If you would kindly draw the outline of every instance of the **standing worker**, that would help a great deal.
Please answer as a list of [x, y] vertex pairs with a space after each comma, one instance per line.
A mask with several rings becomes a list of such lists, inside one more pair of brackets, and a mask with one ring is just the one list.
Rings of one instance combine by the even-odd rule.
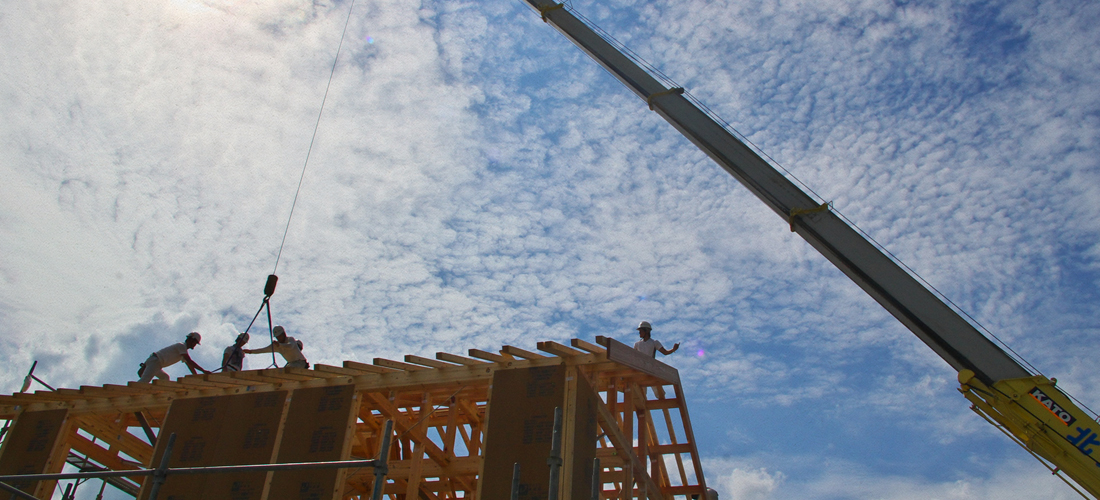
[[281, 326], [275, 326], [272, 331], [275, 336], [275, 342], [268, 346], [258, 349], [244, 349], [243, 352], [247, 354], [255, 354], [269, 352], [276, 352], [282, 356], [286, 362], [285, 368], [309, 368], [309, 364], [302, 353], [302, 343], [295, 338], [287, 336], [285, 329]]
[[141, 366], [139, 370], [139, 383], [149, 383], [154, 376], [164, 380], [172, 380], [163, 369], [182, 360], [187, 366], [191, 373], [196, 375], [198, 371], [210, 373], [192, 360], [188, 354], [189, 350], [200, 344], [201, 336], [198, 332], [190, 332], [185, 338], [184, 342], [171, 345], [153, 353]]
[[241, 371], [245, 354], [243, 347], [249, 340], [249, 333], [240, 333], [236, 339], [235, 343], [225, 349], [222, 362], [222, 372]]
[[676, 343], [671, 350], [664, 348], [660, 342], [651, 338], [651, 324], [647, 321], [642, 321], [639, 325], [637, 329], [639, 333], [640, 340], [634, 344], [634, 348], [642, 353], [654, 358], [658, 351], [665, 355], [669, 355], [677, 351], [680, 343]]

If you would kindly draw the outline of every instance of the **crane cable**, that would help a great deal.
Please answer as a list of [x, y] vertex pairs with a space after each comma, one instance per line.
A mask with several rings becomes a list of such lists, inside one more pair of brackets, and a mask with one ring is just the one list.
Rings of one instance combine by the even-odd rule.
[[333, 63], [311, 139], [307, 152], [298, 185], [293, 200], [291, 209], [277, 255], [272, 275], [276, 274], [277, 269], [285, 243], [293, 215], [300, 192], [314, 143], [316, 138], [326, 102], [342, 48], [354, 6], [355, 0], [350, 1], [349, 10], [334, 59]]
[[285, 244], [289, 229], [300, 193], [304, 178], [319, 129], [327, 99], [338, 63], [340, 55], [355, 4], [355, 0], [351, 0], [349, 9], [341, 35], [319, 111], [298, 182], [290, 211], [277, 254], [276, 260], [272, 272], [268, 277], [264, 290], [264, 297], [261, 305], [243, 333], [247, 334], [262, 311], [266, 308], [269, 326], [269, 337], [272, 347], [272, 366], [279, 367], [275, 356], [273, 326], [269, 302], [271, 296], [274, 292], [278, 278], [276, 273]]

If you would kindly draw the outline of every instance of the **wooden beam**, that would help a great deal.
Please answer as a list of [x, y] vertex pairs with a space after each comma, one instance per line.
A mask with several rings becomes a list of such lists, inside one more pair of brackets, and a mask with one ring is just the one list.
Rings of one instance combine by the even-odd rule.
[[484, 361], [479, 360], [456, 355], [444, 352], [436, 352], [436, 358], [440, 360], [468, 366], [484, 365], [489, 364]]
[[[597, 413], [600, 423], [618, 452], [623, 456], [628, 458], [635, 477], [645, 483], [649, 500], [662, 500], [660, 490], [650, 476], [646, 473], [643, 465], [634, 451], [633, 447], [629, 445], [633, 441], [627, 439], [604, 404], [596, 403]], [[631, 489], [630, 485], [624, 483], [624, 489]]]
[[313, 380], [319, 378], [324, 378], [315, 375], [313, 370], [298, 368], [287, 368], [283, 368], [259, 370], [258, 375], [284, 380], [303, 381]]
[[36, 391], [33, 393], [16, 393], [10, 396], [0, 396], [3, 399], [13, 399], [18, 401], [22, 400], [39, 401], [50, 401], [69, 400], [86, 399], [87, 397], [78, 392], [66, 394], [49, 391]]
[[195, 385], [184, 384], [180, 382], [160, 379], [153, 379], [148, 385], [154, 388], [156, 393], [161, 394], [171, 392], [187, 391], [195, 389]]
[[428, 370], [430, 368], [418, 365], [391, 360], [383, 358], [373, 358], [373, 365], [397, 370], [408, 371]]
[[[675, 428], [672, 421], [671, 413], [667, 407], [661, 407], [666, 424], [666, 430], [672, 444], [678, 444]], [[650, 408], [657, 407], [656, 402], [661, 401], [675, 401], [678, 409], [680, 401], [676, 398], [665, 398], [665, 392], [663, 387], [654, 387], [654, 393], [658, 400], [649, 402]], [[688, 479], [684, 465], [681, 453], [674, 454], [677, 466], [677, 470], [680, 474], [681, 484], [686, 484]], [[689, 446], [689, 454], [694, 452], [694, 448]]]
[[[288, 380], [283, 378], [279, 378], [261, 374], [262, 371], [248, 370], [249, 371], [231, 372], [230, 376], [234, 379], [241, 381], [248, 381], [254, 383], [260, 383], [255, 385], [278, 384], [282, 384], [288, 382]], [[250, 384], [242, 383], [239, 385], [248, 385]]]
[[[117, 471], [130, 470], [137, 470], [142, 468], [141, 466], [124, 460], [119, 457], [117, 453], [102, 447], [83, 436], [73, 432], [69, 437], [70, 448], [86, 456], [93, 461], [108, 469]], [[140, 483], [144, 479], [136, 476], [129, 479]]]
[[447, 368], [457, 366], [456, 364], [444, 362], [413, 355], [405, 355], [403, 359], [407, 362], [432, 368]]
[[680, 414], [687, 441], [691, 444], [693, 450], [691, 454], [693, 465], [696, 475], [697, 480], [701, 488], [705, 489], [706, 484], [702, 469], [702, 465], [699, 456], [689, 416], [685, 398], [680, 384], [676, 384], [674, 387], [676, 398], [681, 401]]
[[581, 349], [593, 354], [606, 354], [606, 349], [599, 345], [595, 344], [579, 339], [573, 338], [575, 339], [571, 339], [570, 344], [572, 347]]
[[504, 356], [476, 349], [469, 349], [468, 354], [472, 357], [496, 363], [505, 363], [512, 360]]
[[443, 440], [444, 452], [451, 456], [454, 456], [456, 434], [458, 407], [456, 399], [453, 397], [447, 402], [448, 406], [447, 419], [441, 434]]
[[181, 377], [173, 381], [154, 379], [150, 385], [159, 389], [155, 392], [162, 393], [178, 388], [182, 388], [186, 390], [220, 389], [230, 387], [240, 386], [240, 383], [231, 383], [211, 382], [203, 380], [204, 375], [193, 375], [186, 377]]
[[[451, 477], [456, 477], [450, 468], [448, 456], [429, 439], [425, 431], [412, 421], [386, 398], [376, 392], [366, 392], [364, 401], [370, 400], [380, 411], [394, 422], [395, 427], [416, 441], [422, 443], [425, 453], [436, 463], [440, 466], [446, 476]], [[470, 489], [469, 485], [463, 482], [464, 488]]]
[[546, 356], [529, 351], [516, 347], [508, 345], [502, 346], [501, 352], [505, 353], [514, 357], [525, 359], [536, 359], [545, 358]]
[[647, 400], [645, 406], [651, 410], [664, 410], [667, 412], [668, 409], [677, 408], [677, 409], [681, 407], [680, 401], [673, 398], [660, 398], [658, 399], [651, 399]]
[[[613, 417], [622, 417], [618, 424], [622, 425], [622, 429], [629, 441], [619, 439], [623, 446], [629, 446], [628, 452], [623, 454], [624, 459], [627, 463], [624, 469], [624, 478], [619, 497], [623, 500], [632, 500], [635, 481], [634, 472], [640, 469], [633, 448], [634, 434], [634, 414], [632, 408], [631, 385], [624, 385], [622, 390], [623, 396], [623, 403], [620, 409], [620, 414]], [[609, 427], [605, 427], [605, 434], [617, 450], [618, 446], [612, 436], [617, 422], [612, 421]]]
[[537, 348], [542, 351], [547, 352], [562, 357], [569, 358], [584, 354], [583, 352], [552, 341], [537, 342]]
[[464, 412], [476, 428], [480, 429], [483, 422], [481, 416], [482, 410], [468, 400], [461, 399], [457, 402]]
[[[414, 499], [419, 497], [420, 484], [421, 480], [421, 465], [423, 461], [424, 451], [424, 443], [420, 440], [415, 440], [412, 454], [409, 458], [410, 464], [409, 474], [406, 487], [406, 499]], [[430, 395], [424, 393], [420, 407], [420, 414], [424, 415], [427, 410], [431, 407]], [[450, 458], [444, 450], [443, 456], [448, 458], [448, 463]]]
[[681, 497], [690, 498], [694, 495], [698, 495], [700, 499], [706, 498], [706, 487], [700, 483], [699, 485], [677, 486], [670, 486], [665, 489], [666, 495]]
[[148, 443], [133, 435], [121, 424], [115, 424], [104, 418], [92, 415], [81, 415], [75, 419], [76, 426], [100, 440], [137, 461], [143, 464], [149, 464], [153, 453], [153, 447]]
[[230, 372], [225, 372], [221, 373], [204, 374], [203, 379], [204, 381], [228, 385], [234, 385], [244, 387], [248, 387], [250, 384], [257, 385], [261, 383], [244, 379], [230, 377]]
[[[469, 457], [454, 457], [448, 465], [450, 472], [462, 476], [477, 475], [480, 457], [471, 456]], [[388, 469], [387, 478], [394, 479], [405, 479], [409, 477], [412, 465], [410, 460], [392, 460], [387, 463]], [[430, 460], [421, 460], [420, 471], [421, 477], [447, 477], [444, 469], [435, 462]], [[349, 481], [355, 480], [361, 482], [365, 481], [368, 476], [373, 476], [374, 472], [371, 468], [355, 469], [353, 473], [349, 473]]]
[[327, 365], [321, 364], [313, 365], [313, 370], [317, 372], [329, 374], [353, 376], [358, 376], [363, 374], [363, 371]]
[[672, 454], [676, 454], [691, 453], [694, 449], [690, 443], [676, 443], [674, 444], [653, 444], [649, 445], [649, 450], [651, 454], [665, 455]]
[[348, 369], [357, 370], [362, 372], [383, 374], [397, 372], [398, 370], [352, 361], [343, 361], [343, 367]]
[[424, 452], [444, 470], [448, 469], [449, 462], [445, 453], [434, 444], [427, 436], [425, 431], [407, 417], [404, 413], [385, 397], [375, 392], [366, 392], [364, 401], [368, 400], [388, 418], [393, 420], [396, 428], [413, 439], [424, 444]]
[[133, 388], [127, 386], [111, 385], [105, 385], [101, 387], [95, 386], [80, 386], [80, 392], [90, 397], [105, 397], [109, 398], [118, 397], [125, 397], [137, 394], [145, 394], [149, 392], [147, 389]]

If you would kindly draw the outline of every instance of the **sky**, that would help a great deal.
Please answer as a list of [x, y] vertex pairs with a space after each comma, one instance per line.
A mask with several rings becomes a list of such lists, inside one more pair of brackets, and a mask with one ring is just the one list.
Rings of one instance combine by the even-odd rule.
[[[58, 387], [126, 383], [147, 354], [199, 330], [204, 340], [192, 356], [208, 369], [257, 312], [268, 273], [280, 276], [270, 309], [316, 364], [486, 349], [605, 335], [632, 343], [639, 320], [652, 321], [656, 339], [682, 348], [663, 360], [680, 370], [707, 481], [725, 499], [762, 500], [1079, 498], [1036, 461], [969, 410], [950, 367], [794, 233], [771, 211], [519, 0], [161, 0], [29, 1], [0, 3], [0, 336], [0, 393], [16, 392], [34, 360], [38, 377]], [[1100, 97], [1100, 4], [1095, 2], [863, 0], [573, 0], [567, 5], [667, 75], [1044, 374], [1086, 404], [1100, 408], [1100, 378], [1094, 360], [1100, 349]], [[245, 368], [265, 368], [268, 361], [250, 357]]]

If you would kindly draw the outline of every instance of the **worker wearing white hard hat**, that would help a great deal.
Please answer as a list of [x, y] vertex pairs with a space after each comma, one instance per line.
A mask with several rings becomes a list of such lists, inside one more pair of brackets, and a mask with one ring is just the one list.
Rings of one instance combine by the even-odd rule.
[[243, 362], [245, 355], [242, 347], [249, 341], [250, 337], [248, 333], [240, 333], [237, 337], [234, 344], [226, 348], [223, 353], [222, 368], [222, 372], [241, 371], [243, 367]]
[[269, 346], [257, 349], [244, 349], [243, 352], [247, 354], [257, 354], [271, 352], [280, 354], [284, 359], [286, 363], [285, 368], [297, 368], [306, 369], [310, 366], [302, 352], [303, 344], [301, 341], [287, 335], [284, 327], [280, 326], [275, 326], [272, 331], [275, 338], [273, 343]]
[[201, 335], [197, 332], [192, 332], [186, 335], [184, 342], [171, 345], [153, 353], [149, 357], [141, 366], [139, 370], [139, 383], [149, 383], [154, 376], [161, 379], [170, 380], [170, 376], [162, 369], [180, 362], [184, 361], [191, 373], [196, 375], [198, 371], [210, 373], [191, 359], [187, 351], [201, 343]]
[[640, 340], [634, 344], [634, 348], [642, 353], [655, 358], [656, 352], [660, 352], [665, 355], [669, 355], [677, 351], [679, 347], [679, 343], [674, 344], [673, 349], [667, 349], [658, 341], [651, 338], [652, 325], [647, 321], [642, 321], [639, 325], [637, 329], [639, 333]]

